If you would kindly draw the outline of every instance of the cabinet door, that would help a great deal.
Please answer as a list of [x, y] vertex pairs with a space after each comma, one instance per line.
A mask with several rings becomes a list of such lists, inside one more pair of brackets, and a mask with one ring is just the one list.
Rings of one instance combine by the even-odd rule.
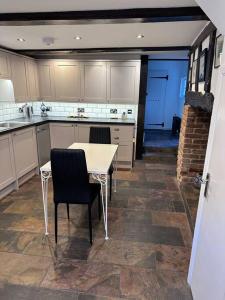
[[39, 83], [40, 95], [41, 99], [46, 100], [53, 100], [55, 99], [54, 86], [54, 81], [53, 64], [49, 62], [40, 62], [38, 65], [38, 71]]
[[81, 75], [80, 66], [79, 62], [74, 61], [70, 62], [65, 62], [61, 61], [63, 62], [57, 62], [54, 64], [55, 84], [55, 91], [56, 99], [60, 100], [75, 101], [79, 101], [81, 97]]
[[120, 142], [119, 144], [118, 142], [118, 152], [117, 157], [118, 161], [125, 162], [130, 162], [128, 163], [132, 164], [133, 146], [133, 143], [124, 142]]
[[14, 93], [16, 101], [19, 102], [27, 101], [28, 100], [27, 81], [25, 65], [25, 59], [22, 57], [17, 56], [12, 54], [11, 59], [12, 78], [14, 89]]
[[78, 142], [83, 143], [89, 143], [89, 142], [90, 126], [88, 125], [78, 125]]
[[29, 100], [34, 101], [38, 100], [39, 98], [39, 91], [37, 73], [37, 65], [35, 61], [28, 59], [26, 61], [26, 70], [27, 80], [28, 94]]
[[15, 170], [13, 154], [13, 151], [11, 137], [9, 134], [7, 135], [0, 136], [0, 185], [0, 190], [1, 190], [16, 180]]
[[56, 123], [54, 124], [50, 124], [50, 130], [51, 144], [51, 148], [67, 148], [72, 144], [75, 142], [75, 128], [73, 124], [66, 124], [60, 123]]
[[107, 101], [106, 86], [106, 63], [104, 62], [83, 62], [82, 67], [82, 85], [81, 83], [82, 88], [82, 92], [81, 101], [92, 102], [98, 103], [105, 102]]
[[37, 146], [35, 129], [33, 127], [27, 129], [16, 131], [16, 132], [12, 134], [13, 146], [14, 150], [15, 164], [17, 177], [19, 178], [32, 170], [38, 166]]
[[1, 52], [0, 50], [0, 78], [10, 78], [10, 66], [9, 55], [5, 52]]
[[110, 103], [117, 103], [132, 104], [138, 103], [139, 93], [140, 69], [140, 62], [117, 62], [109, 62], [107, 65], [107, 98]]

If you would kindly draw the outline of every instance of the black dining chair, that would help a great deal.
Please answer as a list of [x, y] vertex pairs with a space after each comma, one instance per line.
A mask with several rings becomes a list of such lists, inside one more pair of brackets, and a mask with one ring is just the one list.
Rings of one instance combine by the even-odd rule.
[[[111, 136], [110, 127], [90, 127], [89, 143], [106, 144], [111, 144]], [[110, 200], [111, 202], [112, 192], [112, 179], [113, 169], [113, 165], [111, 165], [109, 169], [110, 183]]]
[[92, 245], [92, 223], [91, 208], [94, 201], [98, 196], [98, 202], [99, 220], [101, 217], [101, 213], [100, 192], [101, 186], [97, 183], [89, 183], [89, 176], [87, 170], [86, 160], [84, 151], [80, 149], [51, 149], [51, 165], [53, 185], [53, 198], [55, 206], [55, 241], [57, 244], [58, 220], [58, 204], [63, 203], [67, 205], [67, 214], [69, 220], [69, 204], [81, 204], [88, 205], [89, 230], [90, 236], [90, 242]]

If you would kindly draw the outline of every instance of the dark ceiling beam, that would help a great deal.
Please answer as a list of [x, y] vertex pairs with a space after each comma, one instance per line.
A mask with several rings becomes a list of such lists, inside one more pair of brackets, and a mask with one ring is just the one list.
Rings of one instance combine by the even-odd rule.
[[75, 54], [89, 54], [110, 53], [141, 53], [157, 51], [175, 51], [190, 50], [190, 46], [171, 46], [167, 47], [126, 47], [118, 48], [120, 47], [112, 48], [89, 48], [83, 49], [85, 48], [73, 49], [42, 49], [28, 50], [30, 49], [22, 50], [14, 50], [18, 53], [24, 55], [30, 56], [36, 58], [42, 58], [55, 57], [60, 56], [58, 57], [67, 56], [71, 56]]
[[128, 23], [140, 23], [163, 22], [188, 21], [207, 20], [209, 19], [200, 7], [176, 7], [172, 8], [141, 8], [133, 9], [111, 10], [80, 11], [47, 12], [15, 13], [5, 13], [0, 14], [0, 26], [15, 26], [38, 25], [63, 25], [90, 24], [105, 24]]

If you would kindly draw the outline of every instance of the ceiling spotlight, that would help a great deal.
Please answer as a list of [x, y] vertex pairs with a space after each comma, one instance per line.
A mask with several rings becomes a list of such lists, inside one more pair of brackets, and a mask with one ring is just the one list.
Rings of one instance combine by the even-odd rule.
[[81, 36], [75, 36], [74, 39], [79, 40], [83, 39], [82, 38]]
[[138, 33], [137, 38], [140, 39], [144, 38], [144, 35], [143, 34], [139, 34]]
[[44, 37], [42, 40], [45, 45], [49, 46], [54, 44], [55, 39], [52, 37]]
[[21, 42], [25, 42], [25, 39], [21, 38], [17, 38], [17, 41]]

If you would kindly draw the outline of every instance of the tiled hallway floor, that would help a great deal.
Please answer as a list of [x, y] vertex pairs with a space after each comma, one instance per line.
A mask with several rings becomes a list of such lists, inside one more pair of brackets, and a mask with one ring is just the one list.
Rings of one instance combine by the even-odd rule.
[[[54, 243], [53, 230], [53, 205], [49, 204], [50, 226], [51, 234], [48, 239], [43, 239], [43, 233], [44, 229], [40, 177], [35, 177], [22, 186], [20, 190], [13, 193], [0, 201], [0, 299], [9, 300], [39, 299], [46, 300], [60, 300], [74, 299], [83, 300], [132, 299], [161, 300], [192, 299], [186, 282], [192, 238], [184, 208], [175, 180], [175, 164], [154, 164], [144, 161], [136, 163], [132, 172], [127, 171], [118, 173], [118, 191], [113, 196], [109, 210], [109, 227], [110, 241], [104, 241], [103, 221], [98, 222], [97, 213], [93, 213], [94, 217], [94, 242], [91, 248], [89, 244], [87, 214], [85, 208], [75, 205], [71, 207], [71, 221], [66, 220], [66, 207], [61, 205], [60, 209], [59, 232], [59, 242], [57, 248]], [[52, 203], [52, 190], [50, 186], [49, 203]]]

